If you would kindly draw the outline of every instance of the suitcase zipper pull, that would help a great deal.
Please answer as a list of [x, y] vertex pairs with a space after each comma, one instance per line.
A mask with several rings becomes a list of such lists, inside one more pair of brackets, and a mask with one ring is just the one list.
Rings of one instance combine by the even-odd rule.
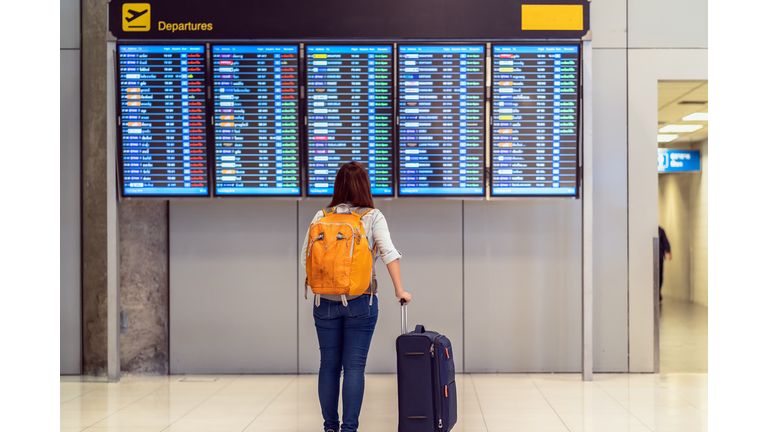
[[434, 344], [432, 344], [430, 348], [431, 357], [434, 357]]
[[439, 419], [439, 423], [438, 425], [441, 430], [443, 426], [442, 425], [442, 421], [443, 420]]

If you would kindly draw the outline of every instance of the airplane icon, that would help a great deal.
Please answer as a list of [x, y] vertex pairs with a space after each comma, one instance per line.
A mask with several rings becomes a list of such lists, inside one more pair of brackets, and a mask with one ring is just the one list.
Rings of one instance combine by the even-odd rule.
[[122, 25], [123, 31], [149, 31], [151, 24], [151, 7], [149, 3], [123, 3], [122, 13], [123, 19]]
[[140, 12], [134, 11], [136, 10], [129, 9], [128, 12], [133, 16], [129, 17], [126, 17], [127, 22], [131, 22], [139, 17], [140, 17], [149, 11], [149, 9], [146, 9]]

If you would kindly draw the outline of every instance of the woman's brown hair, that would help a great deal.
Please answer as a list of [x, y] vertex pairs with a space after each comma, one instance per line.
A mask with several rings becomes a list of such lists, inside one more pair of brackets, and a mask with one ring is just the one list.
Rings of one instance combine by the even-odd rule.
[[358, 162], [351, 162], [341, 166], [335, 178], [333, 199], [328, 207], [333, 207], [340, 204], [349, 202], [354, 206], [374, 208], [374, 205], [367, 170]]

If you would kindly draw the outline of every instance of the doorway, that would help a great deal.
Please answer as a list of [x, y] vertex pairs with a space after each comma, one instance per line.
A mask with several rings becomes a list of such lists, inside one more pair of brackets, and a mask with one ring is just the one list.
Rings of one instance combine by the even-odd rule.
[[708, 281], [707, 276], [708, 238], [707, 234], [708, 218], [708, 85], [707, 81], [660, 81], [658, 87], [658, 195], [659, 247], [658, 254], [660, 295], [659, 304], [659, 372], [675, 372], [708, 373]]

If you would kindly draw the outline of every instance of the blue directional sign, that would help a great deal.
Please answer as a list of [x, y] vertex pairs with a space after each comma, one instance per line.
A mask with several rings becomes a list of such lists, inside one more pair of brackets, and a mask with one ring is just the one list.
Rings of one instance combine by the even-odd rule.
[[658, 149], [658, 173], [677, 172], [701, 172], [701, 167], [700, 150], [695, 150]]

